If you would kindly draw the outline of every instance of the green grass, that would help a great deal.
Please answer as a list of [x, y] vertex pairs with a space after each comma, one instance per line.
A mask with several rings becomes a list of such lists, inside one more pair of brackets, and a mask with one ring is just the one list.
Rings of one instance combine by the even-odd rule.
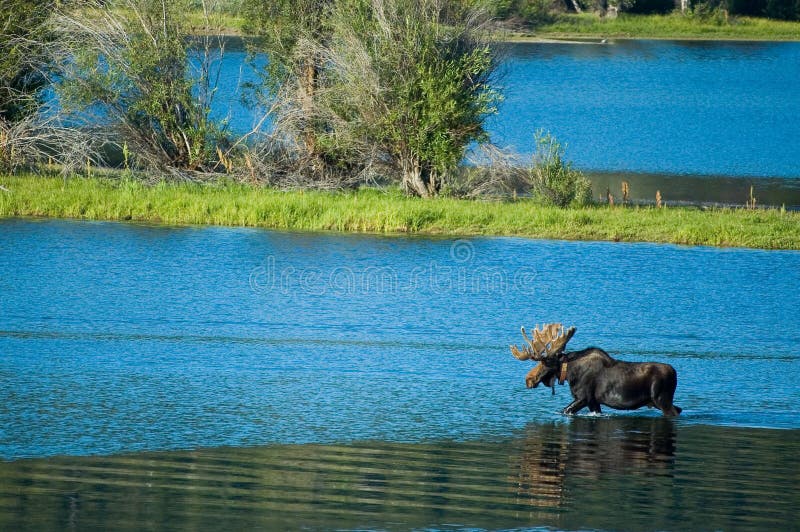
[[[219, 33], [225, 35], [242, 35], [245, 23], [245, 19], [237, 15], [226, 13], [214, 13], [209, 21], [211, 28], [211, 33], [215, 34]], [[205, 33], [206, 21], [202, 12], [195, 11], [187, 14], [187, 21], [189, 25], [193, 30], [193, 33], [200, 34]]]
[[727, 21], [720, 19], [693, 17], [676, 13], [667, 15], [636, 15], [622, 14], [615, 19], [604, 19], [595, 14], [563, 15], [554, 23], [540, 27], [535, 30], [537, 37], [589, 37], [656, 38], [711, 39], [776, 40], [800, 40], [800, 22], [781, 21], [762, 18], [738, 17], [730, 17]]
[[174, 224], [208, 224], [300, 230], [326, 230], [383, 233], [414, 233], [444, 235], [516, 235], [536, 238], [664, 242], [695, 245], [734, 246], [773, 249], [800, 249], [800, 214], [775, 210], [749, 210], [680, 208], [628, 208], [600, 206], [575, 209], [563, 209], [541, 206], [530, 200], [495, 202], [441, 198], [429, 200], [410, 198], [395, 190], [366, 189], [344, 192], [292, 191], [288, 192], [229, 183], [209, 185], [161, 183], [155, 186], [146, 186], [137, 181], [98, 179], [100, 178], [0, 177], [0, 184], [9, 191], [0, 189], [0, 217], [38, 216], [97, 220], [125, 220]]
[[[708, 39], [777, 40], [800, 40], [800, 22], [782, 21], [764, 18], [732, 16], [725, 20], [721, 18], [692, 16], [687, 16], [677, 13], [663, 15], [643, 15], [621, 14], [615, 19], [605, 19], [594, 13], [559, 15], [557, 22], [530, 30], [538, 37], [554, 37], [558, 38], [587, 37]], [[216, 31], [229, 35], [242, 35], [246, 20], [243, 17], [226, 12], [216, 12], [212, 17], [212, 25]], [[204, 17], [200, 11], [194, 11], [187, 14], [189, 24], [199, 34], [203, 33]]]

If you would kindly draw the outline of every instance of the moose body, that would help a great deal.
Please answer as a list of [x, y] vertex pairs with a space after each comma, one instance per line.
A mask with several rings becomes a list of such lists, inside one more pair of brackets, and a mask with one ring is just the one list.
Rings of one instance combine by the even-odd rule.
[[615, 360], [600, 348], [590, 348], [574, 352], [564, 352], [564, 348], [575, 332], [574, 326], [565, 332], [561, 324], [550, 324], [534, 330], [534, 339], [529, 339], [522, 327], [522, 333], [528, 345], [521, 350], [511, 345], [512, 354], [518, 359], [538, 361], [537, 365], [525, 377], [527, 388], [536, 388], [540, 382], [552, 388], [557, 378], [560, 384], [568, 382], [574, 400], [562, 412], [566, 414], [574, 414], [587, 406], [591, 412], [600, 413], [602, 404], [616, 409], [631, 410], [647, 406], [660, 409], [665, 416], [677, 416], [682, 410], [673, 404], [673, 398], [677, 384], [677, 375], [675, 369], [667, 364], [652, 362], [635, 363]]
[[637, 409], [645, 406], [659, 408], [665, 416], [677, 416], [682, 410], [672, 403], [677, 383], [677, 374], [673, 367], [667, 364], [651, 362], [626, 362], [613, 359], [604, 350], [597, 348], [589, 348], [581, 351], [565, 353], [551, 364], [543, 360], [526, 376], [526, 385], [530, 388], [536, 388], [540, 382], [551, 388], [557, 378], [561, 379], [560, 373], [569, 384], [574, 400], [562, 412], [566, 414], [574, 414], [586, 407], [592, 412], [601, 413], [601, 404], [616, 409], [628, 410]]

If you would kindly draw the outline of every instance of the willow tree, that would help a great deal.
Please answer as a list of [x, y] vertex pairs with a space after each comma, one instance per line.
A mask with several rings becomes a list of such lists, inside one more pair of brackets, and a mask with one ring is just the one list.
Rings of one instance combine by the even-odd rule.
[[46, 83], [45, 70], [48, 64], [46, 46], [49, 39], [46, 23], [53, 3], [27, 0], [0, 0], [0, 119], [10, 122], [19, 120], [35, 111], [40, 102], [41, 89]]
[[18, 165], [21, 160], [20, 147], [30, 135], [30, 122], [39, 109], [42, 102], [42, 91], [48, 82], [46, 72], [49, 67], [47, 47], [50, 37], [46, 24], [52, 8], [52, 2], [25, 0], [0, 0], [0, 168], [10, 169]]
[[64, 103], [81, 110], [84, 115], [96, 110], [96, 119], [105, 125], [111, 140], [125, 147], [135, 163], [145, 168], [184, 178], [222, 170], [226, 164], [222, 151], [228, 146], [224, 124], [212, 118], [211, 109], [216, 87], [219, 58], [223, 52], [223, 40], [213, 32], [217, 29], [206, 3], [202, 3], [205, 17], [201, 36], [192, 36], [196, 29], [189, 26], [186, 15], [192, 0], [90, 0], [73, 9], [67, 9], [58, 17], [64, 73], [60, 89]]
[[442, 182], [442, 177], [460, 164], [470, 144], [489, 140], [483, 124], [487, 116], [494, 113], [501, 94], [491, 85], [497, 62], [486, 39], [485, 19], [473, 8], [442, 0], [339, 0], [331, 18], [332, 35], [324, 62], [331, 80], [325, 94], [325, 107], [332, 130], [361, 144], [365, 154], [371, 154], [396, 172], [407, 193], [424, 197], [438, 195]]
[[244, 0], [242, 11], [247, 21], [247, 31], [259, 37], [254, 46], [256, 51], [266, 53], [268, 58], [262, 79], [270, 97], [280, 97], [280, 111], [289, 127], [298, 135], [307, 155], [313, 159], [320, 154], [319, 131], [324, 128], [316, 118], [316, 103], [324, 68], [320, 50], [327, 42], [330, 35], [330, 12], [333, 4], [333, 0]]

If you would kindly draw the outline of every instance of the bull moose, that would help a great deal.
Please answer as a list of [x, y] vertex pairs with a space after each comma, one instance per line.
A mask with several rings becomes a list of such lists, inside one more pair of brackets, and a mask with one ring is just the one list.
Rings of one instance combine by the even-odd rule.
[[554, 390], [556, 378], [560, 385], [568, 381], [574, 401], [561, 411], [565, 414], [574, 414], [587, 406], [592, 413], [601, 413], [601, 404], [615, 409], [634, 410], [645, 406], [659, 408], [665, 416], [676, 416], [683, 410], [672, 403], [677, 383], [676, 369], [667, 364], [651, 362], [638, 363], [615, 360], [603, 350], [595, 347], [573, 352], [565, 352], [565, 347], [577, 330], [574, 326], [565, 331], [561, 324], [553, 323], [534, 328], [532, 340], [526, 335], [525, 327], [521, 328], [522, 334], [528, 345], [520, 349], [510, 345], [512, 354], [519, 360], [530, 360], [539, 362], [525, 377], [527, 388], [536, 388], [541, 382]]

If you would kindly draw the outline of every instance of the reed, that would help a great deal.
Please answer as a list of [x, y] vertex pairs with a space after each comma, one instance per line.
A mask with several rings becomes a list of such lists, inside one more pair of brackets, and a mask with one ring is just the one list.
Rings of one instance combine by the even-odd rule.
[[75, 177], [71, 178], [20, 176], [0, 176], [0, 218], [37, 216], [94, 220], [120, 220], [181, 225], [202, 224], [257, 227], [298, 230], [322, 230], [385, 233], [416, 233], [434, 235], [512, 235], [545, 239], [640, 241], [698, 245], [747, 247], [769, 249], [800, 249], [800, 213], [778, 210], [631, 207], [623, 208], [600, 205], [564, 209], [538, 204], [532, 200], [484, 201], [447, 198], [419, 199], [407, 197], [396, 189], [365, 188], [347, 192], [283, 191], [227, 182], [210, 184], [165, 183], [149, 186], [135, 180]]

